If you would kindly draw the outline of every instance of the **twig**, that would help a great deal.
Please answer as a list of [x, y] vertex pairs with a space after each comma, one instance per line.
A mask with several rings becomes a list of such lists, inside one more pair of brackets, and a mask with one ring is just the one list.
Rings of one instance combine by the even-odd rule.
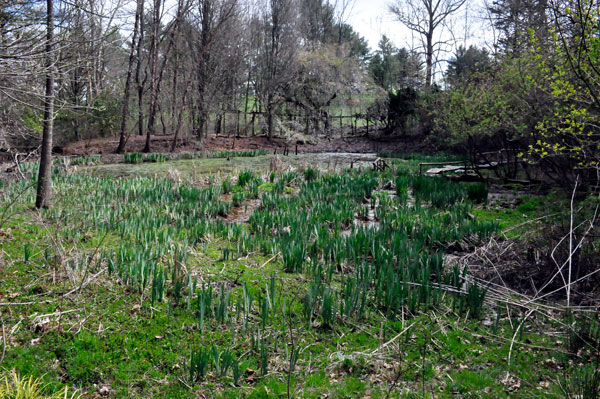
[[0, 364], [1, 364], [5, 357], [6, 351], [6, 337], [4, 321], [0, 313], [0, 322], [2, 326], [2, 343], [3, 341], [2, 353], [0, 357]]
[[6, 218], [6, 213], [7, 215], [8, 211], [17, 201], [25, 192], [34, 186], [34, 184], [32, 183], [23, 188], [24, 189], [19, 192], [18, 192], [16, 196], [5, 206], [1, 214], [0, 215], [0, 228], [2, 227], [4, 223], [8, 218]]
[[274, 259], [281, 253], [279, 252], [278, 252], [260, 266], [259, 269], [262, 269], [263, 268]]
[[399, 380], [402, 375], [402, 362], [401, 364], [402, 357], [400, 356], [399, 358], [400, 362], [396, 376], [386, 395], [384, 399], [388, 399], [391, 393], [396, 386]]
[[568, 271], [567, 301], [567, 307], [571, 306], [570, 305], [571, 281], [572, 277], [572, 268], [573, 246], [573, 234], [574, 212], [574, 199], [578, 184], [579, 175], [578, 175], [575, 182], [574, 188], [572, 194], [570, 206], [570, 220], [569, 243], [569, 256], [568, 260], [569, 264]]
[[[511, 369], [510, 368], [512, 351], [514, 343], [515, 343], [516, 337], [520, 329], [527, 319], [535, 310], [536, 309], [530, 309], [529, 311], [519, 325], [518, 325], [512, 338], [508, 356], [508, 365], [507, 369]], [[508, 376], [509, 371], [507, 370], [507, 378]]]
[[95, 280], [104, 272], [109, 268], [105, 267], [102, 269], [97, 273], [92, 276], [86, 281], [82, 283], [77, 287], [65, 293], [64, 296], [67, 296], [84, 288]]
[[417, 323], [412, 323], [407, 327], [405, 328], [399, 333], [394, 337], [376, 349], [375, 349], [370, 353], [373, 354], [374, 354], [380, 350], [383, 349], [392, 343], [406, 332]]
[[59, 315], [75, 312], [81, 311], [78, 309], [70, 309], [72, 310], [54, 312], [54, 313], [39, 315], [32, 315], [28, 317], [33, 318], [34, 318], [34, 324], [36, 319], [41, 318], [55, 316], [61, 316]]
[[193, 390], [193, 388], [185, 382], [182, 378], [178, 377], [178, 381], [180, 382], [188, 388], [188, 389]]
[[38, 301], [18, 302], [10, 302], [0, 303], [0, 306], [21, 306], [37, 304], [46, 304], [51, 303], [56, 301], [56, 299], [52, 299], [54, 300], [46, 300], [38, 302]]
[[19, 163], [19, 162], [18, 158], [20, 154], [18, 153], [16, 153], [14, 158], [15, 160], [15, 165], [16, 169], [23, 180], [26, 180], [26, 178], [21, 170]]
[[524, 222], [511, 227], [503, 231], [502, 232], [503, 235], [518, 228], [523, 226], [529, 224], [548, 218], [561, 214], [562, 213], [559, 212], [547, 215], [546, 215], [530, 220]]

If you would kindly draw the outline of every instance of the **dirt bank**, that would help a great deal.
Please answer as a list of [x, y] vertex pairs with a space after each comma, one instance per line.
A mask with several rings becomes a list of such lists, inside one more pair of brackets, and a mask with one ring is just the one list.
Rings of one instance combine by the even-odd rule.
[[[264, 149], [282, 151], [287, 147], [291, 152], [295, 152], [297, 146], [298, 152], [344, 152], [361, 153], [394, 152], [431, 152], [432, 148], [427, 148], [422, 137], [402, 136], [364, 135], [330, 137], [326, 136], [312, 137], [306, 139], [298, 138], [292, 139], [277, 137], [270, 140], [265, 136], [242, 137], [210, 135], [203, 140], [193, 139], [181, 143], [176, 149], [175, 153], [198, 152], [209, 152], [229, 150], [243, 150]], [[60, 148], [63, 155], [84, 155], [109, 154], [114, 152], [118, 144], [118, 137], [99, 138], [70, 143]], [[173, 136], [153, 136], [151, 142], [152, 152], [169, 152]], [[125, 152], [141, 152], [145, 143], [145, 136], [131, 136], [127, 144]]]

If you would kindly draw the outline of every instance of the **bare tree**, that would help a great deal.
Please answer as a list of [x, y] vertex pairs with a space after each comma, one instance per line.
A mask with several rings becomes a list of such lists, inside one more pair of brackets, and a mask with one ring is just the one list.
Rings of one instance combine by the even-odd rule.
[[332, 7], [335, 13], [335, 21], [337, 25], [338, 31], [338, 45], [342, 45], [343, 33], [343, 28], [351, 14], [355, 4], [355, 0], [333, 0]]
[[431, 86], [433, 73], [435, 54], [443, 43], [443, 41], [435, 39], [435, 35], [438, 30], [443, 27], [447, 20], [466, 3], [466, 0], [396, 0], [389, 8], [399, 21], [412, 31], [418, 34], [421, 38], [423, 51], [425, 56], [426, 75], [425, 80], [425, 85], [427, 89]]
[[137, 0], [135, 20], [133, 33], [130, 50], [127, 73], [124, 90], [124, 94], [122, 116], [120, 130], [120, 138], [118, 147], [116, 151], [117, 153], [121, 153], [124, 151], [127, 139], [127, 120], [129, 112], [129, 102], [133, 69], [135, 61], [135, 51], [138, 32], [140, 29], [140, 22], [143, 15], [143, 0]]
[[268, 0], [267, 10], [263, 15], [263, 41], [258, 61], [260, 72], [260, 81], [257, 88], [261, 103], [266, 112], [267, 124], [267, 131], [269, 139], [273, 138], [274, 126], [274, 114], [276, 107], [284, 101], [286, 88], [292, 81], [295, 74], [296, 58], [299, 43], [298, 42], [296, 27], [297, 19], [297, 3], [293, 0]]
[[158, 105], [158, 94], [159, 89], [158, 82], [158, 59], [159, 51], [161, 12], [162, 4], [162, 0], [153, 0], [153, 7], [151, 41], [151, 45], [149, 57], [150, 79], [150, 106], [148, 124], [146, 135], [146, 143], [143, 152], [151, 152], [151, 135], [154, 133], [156, 113]]
[[[194, 57], [195, 71], [194, 110], [195, 118], [193, 122], [197, 137], [202, 138], [207, 132], [211, 104], [216, 103], [215, 98], [224, 91], [225, 87], [218, 84], [221, 80], [223, 68], [229, 60], [228, 53], [238, 50], [239, 39], [230, 35], [236, 29], [232, 24], [236, 21], [241, 24], [237, 19], [238, 5], [237, 0], [199, 0], [196, 17], [199, 29], [196, 30], [193, 40], [195, 48]], [[227, 76], [232, 76], [239, 72], [233, 68], [226, 71]]]

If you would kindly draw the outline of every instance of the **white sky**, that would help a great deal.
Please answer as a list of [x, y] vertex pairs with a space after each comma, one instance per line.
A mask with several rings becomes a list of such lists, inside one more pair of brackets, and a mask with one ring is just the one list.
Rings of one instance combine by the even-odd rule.
[[[347, 22], [352, 25], [357, 32], [367, 40], [372, 50], [376, 49], [382, 34], [386, 34], [397, 47], [413, 48], [419, 45], [418, 37], [411, 37], [410, 31], [397, 21], [389, 11], [388, 6], [392, 0], [355, 0], [354, 6]], [[466, 5], [455, 15], [456, 35], [460, 37], [460, 44], [465, 44], [465, 11], [470, 26], [468, 30], [466, 44], [476, 44], [483, 45], [486, 39], [491, 39], [491, 31], [483, 26], [482, 15], [482, 8], [483, 0], [467, 0]]]

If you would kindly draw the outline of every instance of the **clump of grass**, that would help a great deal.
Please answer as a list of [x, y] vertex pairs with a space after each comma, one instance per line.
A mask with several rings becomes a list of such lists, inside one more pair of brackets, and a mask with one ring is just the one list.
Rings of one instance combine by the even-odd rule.
[[139, 164], [143, 162], [164, 162], [170, 158], [167, 155], [158, 153], [147, 154], [135, 153], [128, 153], [124, 155], [124, 159], [125, 163], [135, 164]]
[[600, 398], [600, 370], [597, 365], [584, 365], [586, 366], [576, 368], [569, 377], [563, 377], [560, 384], [561, 389], [565, 399], [573, 399], [580, 398], [585, 399], [589, 398], [594, 399]]
[[251, 171], [243, 171], [239, 173], [237, 185], [243, 188], [244, 187], [255, 177]]
[[81, 157], [73, 158], [70, 160], [70, 164], [76, 166], [82, 165], [85, 166], [90, 165], [94, 165], [100, 163], [101, 159], [101, 156], [85, 156]]
[[239, 207], [242, 203], [244, 201], [245, 197], [243, 192], [237, 192], [232, 195], [232, 206], [237, 207]]
[[48, 385], [43, 383], [41, 379], [32, 377], [19, 376], [15, 371], [4, 375], [0, 383], [0, 399], [78, 399], [82, 397], [77, 390], [71, 392], [67, 386], [53, 393], [48, 393], [49, 389]]
[[126, 153], [128, 154], [124, 154], [124, 159], [125, 163], [136, 164], [142, 163], [143, 161], [143, 154], [139, 153]]
[[312, 168], [308, 168], [304, 170], [304, 179], [307, 181], [312, 181], [316, 179], [318, 174], [316, 170]]
[[190, 383], [194, 384], [204, 379], [208, 370], [211, 355], [209, 351], [202, 348], [198, 348], [197, 350], [192, 350], [190, 355], [189, 378]]
[[576, 353], [583, 348], [595, 351], [600, 351], [600, 323], [596, 317], [583, 315], [577, 317], [576, 318], [572, 312], [567, 312], [564, 319], [564, 324], [567, 328], [567, 341], [566, 339], [567, 349], [572, 353]]
[[226, 194], [227, 194], [233, 191], [233, 185], [230, 179], [228, 178], [227, 178], [223, 180], [221, 185], [223, 193]]
[[154, 163], [160, 162], [164, 162], [169, 159], [169, 156], [168, 156], [164, 154], [157, 153], [153, 153], [151, 154], [145, 154], [143, 157], [143, 162], [156, 162]]
[[486, 184], [482, 183], [474, 183], [467, 186], [467, 198], [472, 201], [476, 203], [487, 203], [488, 195], [488, 188]]
[[480, 317], [483, 307], [485, 301], [485, 297], [487, 292], [487, 288], [480, 287], [476, 284], [470, 284], [467, 289], [466, 300], [467, 305], [469, 310], [469, 314], [472, 318], [477, 319]]

